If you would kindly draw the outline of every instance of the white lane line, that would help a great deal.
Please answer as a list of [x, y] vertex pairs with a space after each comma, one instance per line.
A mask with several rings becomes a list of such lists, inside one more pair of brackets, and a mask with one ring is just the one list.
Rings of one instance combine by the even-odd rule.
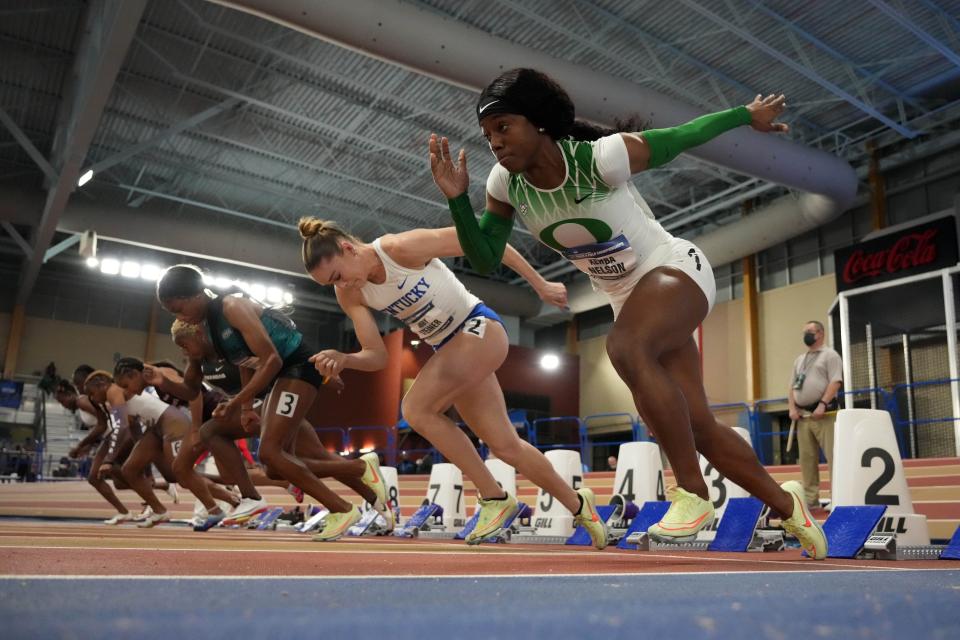
[[[209, 576], [189, 575], [180, 576], [164, 575], [38, 575], [0, 574], [0, 581], [61, 580], [98, 580], [103, 581], [118, 580], [157, 581], [251, 580], [320, 581], [377, 580], [455, 580], [553, 578], [599, 578], [614, 579], [626, 577], [672, 577], [718, 575], [730, 576], [730, 571], [691, 571], [684, 572], [585, 573], [477, 574], [454, 575], [444, 574], [404, 575], [388, 575], [372, 574], [341, 576], [233, 575], [213, 575]], [[868, 574], [877, 572], [871, 569], [848, 568], [826, 572], [811, 570], [802, 570], [793, 572], [739, 571], [732, 575], [771, 575], [787, 577], [800, 573], [811, 574], [822, 574], [851, 573]], [[947, 568], [937, 569], [916, 569], [907, 571], [922, 572], [954, 572], [958, 570]]]
[[[315, 554], [390, 555], [419, 555], [442, 556], [483, 554], [483, 556], [538, 557], [562, 558], [567, 557], [584, 557], [599, 558], [596, 552], [577, 552], [573, 551], [553, 552], [545, 551], [541, 552], [531, 551], [527, 552], [465, 549], [453, 549], [446, 551], [407, 549], [398, 548], [394, 549], [370, 550], [351, 548], [333, 548], [334, 544], [324, 545], [324, 549], [312, 549], [198, 548], [159, 547], [151, 546], [129, 547], [107, 547], [80, 545], [74, 546], [37, 544], [27, 545], [8, 545], [0, 541], [0, 549], [53, 549], [76, 550], [131, 551], [164, 551], [206, 553], [236, 553], [241, 552], [289, 554], [306, 553]], [[817, 567], [841, 567], [849, 569], [850, 565], [823, 561], [793, 560], [758, 560], [718, 557], [694, 557], [657, 552], [645, 554], [638, 552], [632, 556], [627, 553], [607, 554], [611, 557], [628, 558], [634, 561], [655, 561], [659, 559], [683, 560], [708, 563], [712, 562], [757, 563], [797, 567], [800, 562], [808, 562]], [[855, 570], [892, 571], [927, 570], [869, 565], [857, 568]], [[818, 569], [797, 569], [812, 572]]]

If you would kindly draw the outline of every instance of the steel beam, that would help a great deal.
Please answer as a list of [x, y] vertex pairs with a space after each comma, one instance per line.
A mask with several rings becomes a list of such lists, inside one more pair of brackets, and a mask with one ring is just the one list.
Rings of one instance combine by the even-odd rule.
[[24, 304], [30, 295], [61, 215], [72, 192], [76, 187], [81, 168], [110, 94], [146, 5], [146, 0], [91, 0], [85, 9], [82, 34], [61, 105], [59, 123], [54, 139], [51, 165], [59, 174], [50, 186], [36, 232], [32, 255], [25, 266], [16, 299], [16, 304]]

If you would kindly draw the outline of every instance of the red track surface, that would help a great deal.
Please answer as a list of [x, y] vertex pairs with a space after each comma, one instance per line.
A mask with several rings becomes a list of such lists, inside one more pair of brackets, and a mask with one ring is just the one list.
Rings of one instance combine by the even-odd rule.
[[300, 533], [229, 530], [195, 533], [183, 527], [169, 525], [145, 531], [131, 527], [21, 521], [0, 522], [0, 575], [290, 576], [388, 576], [530, 574], [609, 574], [771, 571], [828, 571], [859, 569], [894, 571], [905, 568], [924, 569], [956, 568], [958, 564], [947, 561], [895, 562], [832, 560], [816, 562], [800, 557], [799, 551], [759, 554], [632, 552], [610, 549], [600, 552], [588, 548], [521, 544], [468, 547], [461, 542], [372, 538], [349, 539], [334, 543], [315, 543]]

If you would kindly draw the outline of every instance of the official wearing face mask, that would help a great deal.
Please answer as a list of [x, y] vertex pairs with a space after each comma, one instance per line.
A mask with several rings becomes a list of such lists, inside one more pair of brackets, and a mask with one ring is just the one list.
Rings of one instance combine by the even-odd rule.
[[803, 486], [807, 503], [813, 507], [819, 506], [819, 452], [822, 447], [831, 475], [832, 468], [834, 423], [838, 406], [837, 398], [842, 382], [842, 362], [838, 353], [824, 344], [825, 334], [823, 325], [817, 321], [809, 321], [804, 326], [803, 341], [808, 350], [795, 359], [788, 396], [790, 419], [795, 422]]

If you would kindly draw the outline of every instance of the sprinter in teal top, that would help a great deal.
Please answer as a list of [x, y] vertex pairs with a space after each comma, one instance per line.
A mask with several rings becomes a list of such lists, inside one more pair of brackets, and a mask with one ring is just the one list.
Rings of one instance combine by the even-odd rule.
[[[277, 310], [267, 307], [235, 290], [219, 297], [206, 289], [201, 270], [191, 265], [176, 265], [166, 270], [157, 284], [157, 298], [163, 307], [183, 322], [199, 325], [205, 322], [208, 327], [207, 337], [219, 357], [239, 366], [243, 385], [237, 395], [217, 407], [212, 417], [225, 422], [239, 422], [244, 429], [252, 429], [260, 419], [260, 458], [269, 470], [301, 489], [331, 510], [319, 539], [335, 539], [360, 518], [359, 510], [327, 487], [294, 450], [295, 435], [317, 396], [317, 390], [325, 381], [310, 360], [313, 354], [303, 343], [303, 337], [290, 319]], [[380, 473], [378, 456], [364, 457], [363, 482], [377, 488], [375, 508], [386, 509], [386, 494]], [[269, 393], [259, 418], [253, 408], [254, 399], [268, 389]], [[191, 378], [194, 367], [189, 367], [184, 379]]]

